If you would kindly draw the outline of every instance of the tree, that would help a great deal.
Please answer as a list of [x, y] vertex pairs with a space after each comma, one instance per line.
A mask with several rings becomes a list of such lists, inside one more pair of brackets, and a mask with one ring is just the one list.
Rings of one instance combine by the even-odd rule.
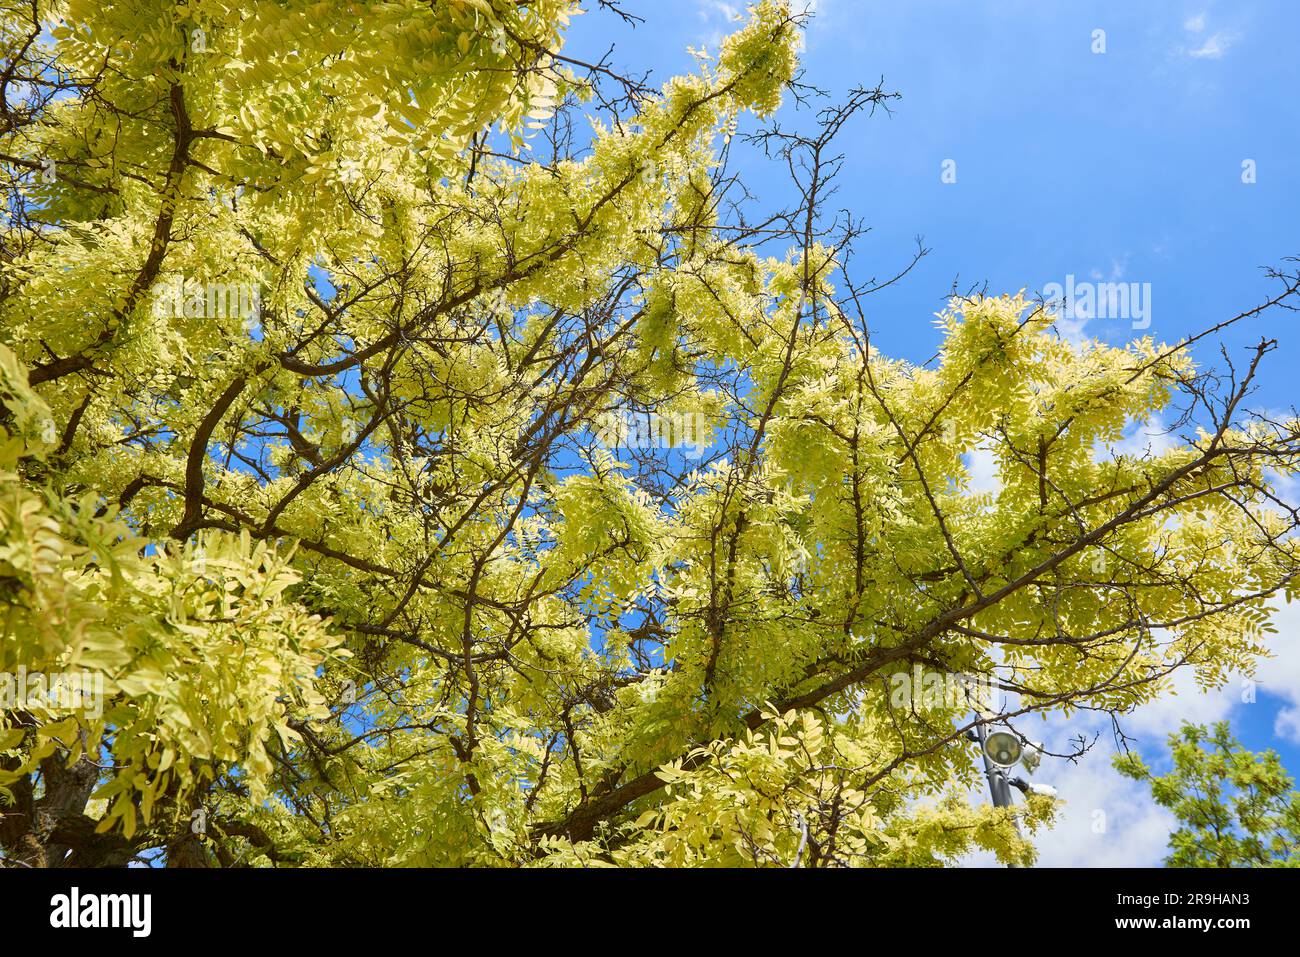
[[1137, 753], [1129, 750], [1115, 756], [1115, 766], [1124, 776], [1149, 784], [1155, 803], [1172, 811], [1180, 826], [1170, 836], [1170, 854], [1164, 863], [1172, 867], [1300, 867], [1300, 792], [1292, 790], [1294, 783], [1272, 749], [1258, 754], [1246, 750], [1231, 734], [1228, 722], [1217, 722], [1211, 729], [1185, 721], [1179, 732], [1168, 736], [1173, 768], [1167, 775], [1155, 776]]
[[[779, 2], [759, 2], [716, 55], [658, 88], [560, 52], [569, 0], [352, 3], [35, 3], [4, 8], [0, 144], [8, 212], [1, 275], [0, 586], [8, 603], [0, 673], [87, 674], [102, 684], [102, 708], [25, 699], [0, 710], [0, 848], [9, 863], [107, 865], [160, 854], [169, 864], [939, 864], [978, 846], [1023, 863], [1034, 851], [1018, 831], [1051, 820], [1051, 801], [1035, 797], [1013, 813], [969, 800], [978, 772], [967, 730], [1081, 707], [1120, 714], [1159, 695], [1179, 667], [1216, 683], [1263, 652], [1270, 597], [1296, 592], [1295, 514], [1277, 501], [1266, 471], [1295, 474], [1299, 424], [1247, 417], [1243, 403], [1272, 344], [1262, 340], [1241, 371], [1198, 372], [1186, 343], [1071, 344], [1055, 334], [1048, 304], [1023, 296], [954, 296], [937, 361], [917, 367], [874, 350], [863, 302], [883, 284], [854, 278], [855, 220], [825, 213], [839, 161], [833, 138], [852, 117], [890, 106], [891, 92], [862, 88], [837, 105], [797, 79], [800, 19]], [[788, 167], [795, 198], [787, 208], [760, 208], [727, 163], [746, 144]], [[1178, 412], [1186, 435], [1160, 455], [1121, 455], [1108, 446], [1135, 423]], [[1300, 276], [1275, 271], [1276, 295], [1221, 327], [1294, 305]], [[975, 451], [996, 458], [1000, 490], [975, 491], [966, 465]], [[771, 118], [784, 97], [812, 115], [809, 133], [789, 131]], [[896, 693], [911, 675], [949, 679], [950, 694]], [[1018, 694], [1020, 705], [972, 704], [970, 686]]]

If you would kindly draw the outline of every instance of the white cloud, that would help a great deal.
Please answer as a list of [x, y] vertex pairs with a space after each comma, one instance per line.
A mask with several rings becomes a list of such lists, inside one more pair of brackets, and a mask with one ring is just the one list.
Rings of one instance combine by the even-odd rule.
[[729, 22], [735, 22], [740, 16], [740, 9], [738, 5], [719, 0], [702, 0], [700, 7], [700, 16], [705, 19], [720, 17]]
[[1093, 750], [1076, 765], [1064, 764], [1051, 768], [1051, 783], [1065, 800], [1052, 832], [1037, 835], [1038, 865], [1052, 867], [1092, 867], [1159, 866], [1167, 854], [1168, 836], [1176, 825], [1173, 814], [1152, 802], [1147, 785], [1120, 776], [1110, 764], [1110, 754]]
[[1082, 316], [1066, 315], [1064, 310], [1057, 309], [1054, 318], [1054, 326], [1061, 338], [1076, 348], [1082, 347], [1089, 338], [1084, 334], [1091, 317]]
[[1280, 598], [1274, 600], [1274, 611], [1272, 622], [1278, 633], [1269, 637], [1268, 645], [1273, 657], [1261, 660], [1257, 672], [1256, 680], [1261, 688], [1287, 700], [1295, 707], [1300, 707], [1300, 601], [1288, 604]]
[[996, 458], [991, 448], [982, 444], [964, 455], [964, 463], [970, 476], [969, 491], [973, 493], [991, 493], [995, 495], [1000, 491], [1001, 485]]
[[1209, 59], [1220, 59], [1237, 39], [1235, 35], [1220, 30], [1211, 36], [1198, 48], [1188, 51], [1188, 55], [1194, 58]]
[[[742, 25], [747, 4], [738, 0], [731, 2], [727, 0], [697, 0], [697, 10], [699, 17], [706, 25], [703, 37], [706, 46], [716, 50], [725, 38]], [[825, 21], [828, 0], [790, 0], [791, 12], [797, 15], [806, 14], [812, 17], [805, 25], [810, 29]]]
[[1155, 700], [1139, 708], [1130, 716], [1120, 721], [1124, 732], [1136, 739], [1134, 746], [1145, 753], [1153, 748], [1163, 748], [1167, 736], [1178, 729], [1185, 720], [1200, 724], [1208, 724], [1226, 719], [1234, 706], [1241, 703], [1242, 689], [1240, 681], [1230, 680], [1220, 688], [1205, 692], [1196, 684], [1193, 669], [1183, 667], [1170, 676], [1168, 691]]
[[[1167, 854], [1167, 839], [1176, 822], [1171, 813], [1154, 804], [1148, 786], [1119, 775], [1110, 763], [1118, 749], [1108, 716], [1077, 713], [1069, 719], [1051, 718], [1049, 748], [1060, 753], [1069, 750], [1069, 739], [1077, 735], [1096, 736], [1095, 745], [1076, 764], [1045, 759], [1038, 776], [1055, 787], [1065, 802], [1055, 828], [1036, 837], [1041, 865], [1095, 867], [1158, 866]], [[1239, 684], [1232, 682], [1208, 693], [1200, 691], [1189, 668], [1172, 675], [1170, 691], [1119, 721], [1132, 747], [1148, 757], [1164, 751], [1167, 736], [1178, 729], [1185, 720], [1205, 724], [1226, 718], [1241, 698]]]
[[1116, 455], [1125, 455], [1140, 458], [1156, 458], [1177, 445], [1177, 440], [1159, 414], [1153, 414], [1145, 424], [1136, 423], [1119, 442], [1099, 445], [1095, 451], [1095, 457], [1100, 460]]
[[1238, 34], [1225, 30], [1217, 30], [1208, 36], [1203, 38], [1207, 28], [1207, 14], [1203, 12], [1185, 18], [1183, 24], [1184, 30], [1191, 35], [1190, 42], [1201, 44], [1192, 48], [1180, 47], [1180, 51], [1193, 58], [1204, 59], [1220, 59], [1239, 38]]
[[741, 9], [738, 5], [720, 0], [700, 0], [698, 11], [699, 16], [706, 24], [706, 33], [703, 38], [704, 45], [708, 48], [718, 49], [725, 38], [737, 28], [737, 22], [741, 16]]
[[1300, 745], [1300, 707], [1289, 707], [1280, 710], [1275, 720], [1274, 733], [1279, 737]]
[[1300, 505], [1300, 475], [1285, 474], [1272, 469], [1266, 469], [1265, 474], [1270, 484], [1273, 488], [1278, 498], [1289, 505], [1294, 506]]

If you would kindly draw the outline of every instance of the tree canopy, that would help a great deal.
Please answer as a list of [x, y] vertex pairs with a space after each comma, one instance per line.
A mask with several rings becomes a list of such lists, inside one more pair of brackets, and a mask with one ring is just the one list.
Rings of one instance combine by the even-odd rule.
[[1138, 753], [1129, 751], [1116, 756], [1115, 766], [1124, 776], [1149, 783], [1155, 803], [1173, 812], [1178, 825], [1170, 837], [1167, 867], [1300, 867], [1300, 795], [1277, 754], [1270, 750], [1258, 754], [1248, 751], [1232, 735], [1227, 721], [1208, 727], [1187, 723], [1168, 738], [1173, 768], [1165, 775], [1155, 775]]
[[[776, 0], [757, 2], [715, 55], [657, 87], [562, 53], [572, 0], [90, 2], [31, 0], [0, 12], [0, 176], [8, 214], [0, 256], [0, 674], [89, 674], [102, 684], [102, 708], [0, 701], [0, 856], [33, 866], [122, 864], [158, 852], [172, 865], [871, 865], [944, 863], [978, 846], [1016, 863], [1033, 859], [1029, 832], [1053, 818], [1052, 801], [1035, 796], [1013, 813], [970, 798], [980, 773], [967, 730], [1083, 708], [1121, 714], [1163, 693], [1180, 667], [1209, 685], [1251, 668], [1266, 646], [1270, 600], [1296, 593], [1295, 515], [1268, 482], [1300, 467], [1300, 426], [1248, 415], [1244, 403], [1272, 343], [1215, 372], [1197, 368], [1188, 342], [1075, 343], [1057, 334], [1048, 305], [1025, 294], [956, 296], [940, 317], [942, 351], [919, 366], [875, 351], [863, 301], [891, 280], [861, 280], [852, 255], [860, 224], [829, 209], [841, 127], [892, 102], [884, 88], [854, 90], [837, 103], [799, 82], [800, 18]], [[895, 678], [918, 672], [977, 679], [1018, 702], [974, 709], [964, 695], [897, 698]], [[782, 207], [748, 196], [730, 158], [743, 148], [788, 167], [794, 200]], [[604, 425], [612, 414], [703, 425], [700, 440], [614, 446]], [[1160, 453], [1124, 454], [1114, 443], [1157, 415], [1179, 421], [1183, 435]], [[1300, 277], [1279, 271], [1268, 301], [1220, 326], [1293, 305]], [[972, 485], [972, 454], [997, 463], [997, 489]], [[781, 103], [803, 107], [803, 133], [775, 122]]]

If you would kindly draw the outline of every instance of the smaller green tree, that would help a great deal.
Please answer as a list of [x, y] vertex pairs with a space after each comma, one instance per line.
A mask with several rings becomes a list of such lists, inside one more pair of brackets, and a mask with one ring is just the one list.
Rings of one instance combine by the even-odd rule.
[[1227, 721], [1214, 724], [1212, 728], [1185, 722], [1179, 732], [1169, 735], [1173, 766], [1169, 774], [1156, 776], [1137, 753], [1129, 751], [1116, 756], [1115, 766], [1123, 776], [1149, 783], [1155, 803], [1172, 811], [1181, 825], [1170, 835], [1171, 854], [1164, 860], [1168, 867], [1300, 867], [1300, 794], [1275, 751], [1251, 752], [1232, 736]]

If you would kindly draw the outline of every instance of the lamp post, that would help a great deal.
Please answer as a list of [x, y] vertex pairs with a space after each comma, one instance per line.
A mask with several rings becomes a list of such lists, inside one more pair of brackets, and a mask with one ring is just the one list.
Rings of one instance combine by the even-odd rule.
[[[1041, 760], [1042, 746], [1027, 741], [1022, 744], [1022, 739], [1012, 732], [1002, 731], [988, 732], [982, 721], [967, 735], [979, 745], [992, 801], [995, 807], [1013, 807], [1011, 787], [1015, 787], [1026, 795], [1037, 794], [1056, 797], [1055, 789], [1047, 785], [1030, 784], [1021, 778], [1008, 778], [1007, 771], [1017, 763], [1023, 764], [1026, 772], [1032, 774]], [[1021, 833], [1018, 822], [1013, 815], [1012, 822], [1017, 834]], [[1007, 867], [1018, 867], [1015, 863]]]
[[[1010, 788], [1001, 768], [995, 764], [990, 756], [988, 744], [988, 735], [982, 723], [977, 726], [976, 732], [987, 779], [993, 804], [998, 807], [1010, 807], [1012, 803]], [[1010, 762], [1012, 765], [1019, 758], [1018, 747]], [[1016, 825], [1018, 834], [1020, 828]]]

